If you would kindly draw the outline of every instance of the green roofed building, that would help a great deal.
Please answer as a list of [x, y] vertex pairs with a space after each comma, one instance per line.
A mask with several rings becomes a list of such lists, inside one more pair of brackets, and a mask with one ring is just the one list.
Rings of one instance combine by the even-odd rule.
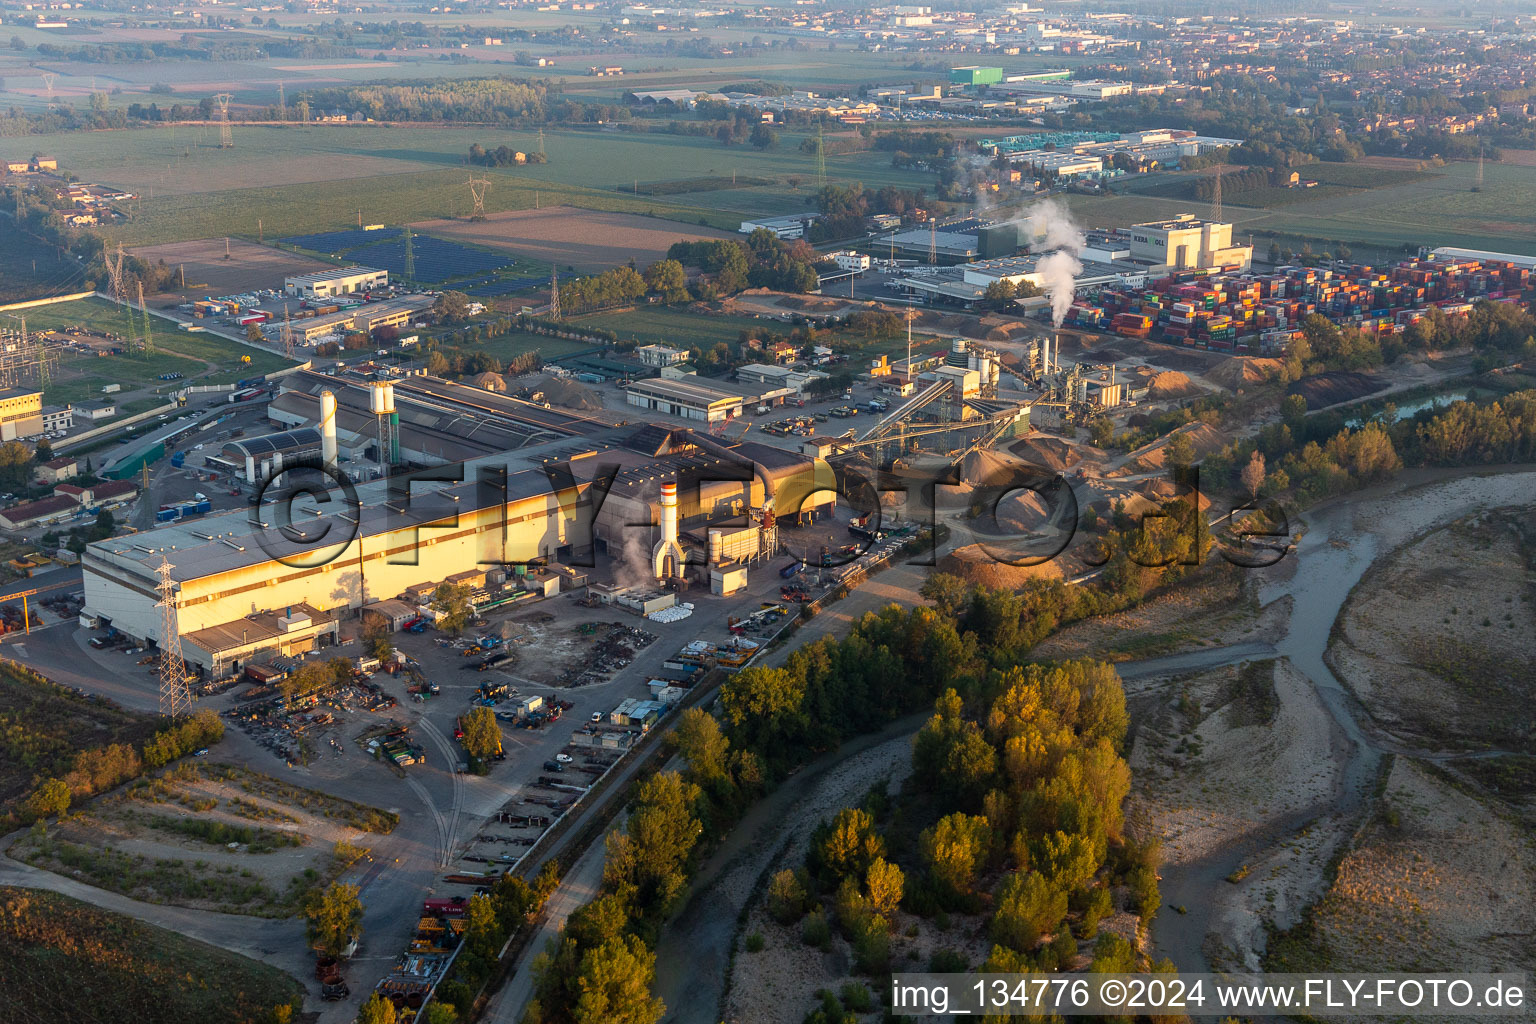
[[998, 67], [967, 66], [967, 67], [952, 68], [950, 72], [950, 84], [973, 85], [984, 85], [1001, 83], [1003, 79], [1003, 70]]

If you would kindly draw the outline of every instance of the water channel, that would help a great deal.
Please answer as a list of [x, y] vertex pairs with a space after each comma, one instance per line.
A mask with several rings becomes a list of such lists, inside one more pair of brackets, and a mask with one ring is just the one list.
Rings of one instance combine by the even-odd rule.
[[[1186, 906], [1187, 914], [1161, 913], [1151, 929], [1155, 957], [1169, 956], [1182, 972], [1208, 970], [1203, 947], [1215, 910], [1210, 896], [1231, 872], [1266, 847], [1323, 814], [1355, 815], [1361, 810], [1375, 778], [1385, 747], [1374, 742], [1361, 726], [1362, 711], [1323, 661], [1332, 628], [1347, 598], [1374, 562], [1418, 535], [1482, 509], [1536, 506], [1536, 469], [1514, 471], [1457, 475], [1424, 471], [1406, 473], [1389, 485], [1323, 506], [1306, 515], [1294, 571], [1286, 578], [1280, 573], [1259, 588], [1261, 606], [1290, 596], [1292, 610], [1283, 634], [1270, 640], [1194, 651], [1117, 666], [1126, 680], [1202, 670], [1263, 658], [1284, 657], [1311, 682], [1331, 718], [1342, 751], [1343, 769], [1331, 806], [1301, 812], [1204, 859], [1163, 868], [1161, 886], [1164, 903]], [[659, 949], [658, 990], [669, 1005], [667, 1020], [676, 1024], [715, 1024], [739, 903], [718, 890], [722, 874], [748, 866], [760, 870], [778, 849], [774, 823], [793, 813], [795, 798], [841, 761], [880, 743], [903, 742], [925, 717], [916, 715], [874, 736], [855, 741], [817, 761], [753, 809], [701, 873], [686, 910], [665, 930]]]

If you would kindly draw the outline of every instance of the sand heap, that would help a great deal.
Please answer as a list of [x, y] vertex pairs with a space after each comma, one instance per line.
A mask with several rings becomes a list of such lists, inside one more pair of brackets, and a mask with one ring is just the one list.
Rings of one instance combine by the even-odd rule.
[[581, 383], [547, 375], [536, 380], [528, 389], [529, 400], [547, 402], [552, 405], [582, 411], [594, 411], [602, 408], [602, 402], [593, 391]]
[[1008, 450], [1030, 465], [1045, 468], [1055, 472], [1063, 472], [1075, 466], [1081, 461], [1081, 457], [1073, 447], [1060, 439], [1042, 436], [1031, 436], [1010, 446]]
[[1283, 365], [1279, 359], [1235, 356], [1225, 359], [1209, 370], [1205, 376], [1209, 379], [1223, 386], [1234, 390], [1250, 385], [1260, 383], [1277, 375]]
[[[937, 567], [939, 571], [956, 575], [970, 583], [994, 588], [1017, 589], [1032, 579], [1062, 579], [1061, 557], [1032, 566], [1014, 566], [1001, 561], [978, 543], [958, 548], [941, 558]], [[998, 544], [1000, 549], [1007, 545]]]
[[1021, 531], [1035, 530], [1044, 526], [1051, 517], [1052, 510], [1044, 497], [1034, 490], [1023, 489], [1011, 491], [999, 500], [993, 514], [998, 524], [1009, 529]]
[[972, 486], [1006, 479], [1024, 466], [1020, 460], [996, 451], [979, 449], [967, 453], [960, 468], [960, 477], [962, 484]]
[[1150, 380], [1149, 389], [1149, 398], [1153, 400], [1174, 400], [1203, 394], [1202, 390], [1194, 385], [1186, 374], [1176, 371], [1164, 371], [1155, 374]]
[[1078, 488], [1080, 505], [1091, 505], [1107, 513], [1119, 502], [1127, 514], [1137, 517], [1160, 507], [1160, 502], [1135, 489], [1100, 478], [1088, 478]]
[[[1195, 458], [1199, 460], [1225, 447], [1230, 442], [1227, 437], [1208, 424], [1198, 423], [1185, 427], [1176, 432], [1188, 437], [1193, 447]], [[1112, 474], [1114, 476], [1123, 476], [1166, 469], [1167, 465], [1167, 445], [1173, 434], [1140, 452], [1137, 458]]]

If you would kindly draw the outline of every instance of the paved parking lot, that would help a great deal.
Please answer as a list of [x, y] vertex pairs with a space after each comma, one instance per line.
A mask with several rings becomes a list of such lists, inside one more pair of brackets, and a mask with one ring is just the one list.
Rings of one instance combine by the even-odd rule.
[[[501, 820], [501, 815], [545, 815], [553, 821], [559, 809], [541, 801], [573, 799], [605, 766], [622, 752], [576, 743], [596, 712], [605, 715], [626, 697], [649, 698], [648, 679], [667, 674], [662, 665], [694, 638], [723, 643], [730, 639], [728, 620], [742, 617], [779, 597], [778, 558], [752, 574], [749, 590], [728, 599], [690, 591], [683, 598], [696, 606], [692, 616], [674, 623], [654, 623], [614, 607], [585, 608], [569, 594], [497, 615], [472, 632], [498, 629], [505, 620], [534, 636], [526, 645], [511, 644], [519, 659], [506, 670], [471, 671], [463, 666], [480, 660], [440, 643], [442, 633], [396, 634], [395, 643], [441, 691], [420, 704], [407, 691], [408, 677], [376, 673], [372, 681], [399, 703], [383, 712], [364, 710], [357, 701], [329, 709], [335, 723], [313, 733], [314, 758], [307, 765], [288, 762], [242, 730], [232, 727], [210, 756], [328, 793], [398, 813], [402, 819], [393, 834], [373, 837], [372, 854], [347, 879], [361, 886], [365, 909], [363, 950], [347, 972], [354, 998], [337, 1004], [314, 1002], [326, 1024], [351, 1020], [358, 999], [385, 973], [413, 935], [423, 897], [469, 895], [474, 886], [444, 881], [452, 873], [483, 873], [512, 863], [529, 848], [511, 840], [537, 839], [545, 827]], [[95, 633], [63, 623], [5, 643], [0, 650], [62, 683], [107, 696], [128, 707], [153, 713], [158, 706], [158, 679], [153, 666], [137, 666], [138, 657], [91, 648], [86, 641]], [[538, 695], [571, 703], [559, 720], [533, 730], [501, 722], [505, 757], [484, 777], [457, 772], [464, 753], [453, 737], [455, 719], [471, 707], [482, 683], [495, 680], [518, 690], [518, 696]], [[568, 667], [588, 665], [587, 652], [601, 642], [613, 622], [657, 637], [606, 678], [568, 687], [554, 683]], [[354, 738], [388, 724], [406, 725], [427, 759], [398, 773], [391, 764], [371, 758]], [[236, 686], [199, 703], [221, 713], [236, 706], [249, 686]], [[315, 658], [359, 653], [355, 644], [318, 652]], [[291, 950], [269, 957], [291, 970]], [[563, 789], [539, 785], [539, 778], [554, 779]], [[552, 760], [566, 769], [557, 773], [543, 767]], [[508, 713], [513, 702], [505, 701], [495, 710]]]

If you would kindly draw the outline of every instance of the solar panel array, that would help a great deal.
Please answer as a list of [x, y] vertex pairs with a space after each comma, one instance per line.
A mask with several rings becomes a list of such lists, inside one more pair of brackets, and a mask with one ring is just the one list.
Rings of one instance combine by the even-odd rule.
[[[511, 255], [472, 248], [454, 242], [423, 235], [415, 235], [412, 240], [415, 282], [433, 284], [474, 274], [487, 273], [515, 264]], [[394, 277], [403, 279], [405, 270], [405, 243], [403, 237], [350, 252], [349, 258], [361, 264], [386, 270]]]
[[280, 242], [317, 252], [338, 253], [351, 249], [399, 237], [403, 234], [401, 228], [384, 228], [372, 230], [353, 229], [281, 238]]
[[493, 297], [510, 294], [530, 289], [546, 283], [543, 278], [527, 277], [501, 280], [464, 289], [467, 295], [478, 297]]

